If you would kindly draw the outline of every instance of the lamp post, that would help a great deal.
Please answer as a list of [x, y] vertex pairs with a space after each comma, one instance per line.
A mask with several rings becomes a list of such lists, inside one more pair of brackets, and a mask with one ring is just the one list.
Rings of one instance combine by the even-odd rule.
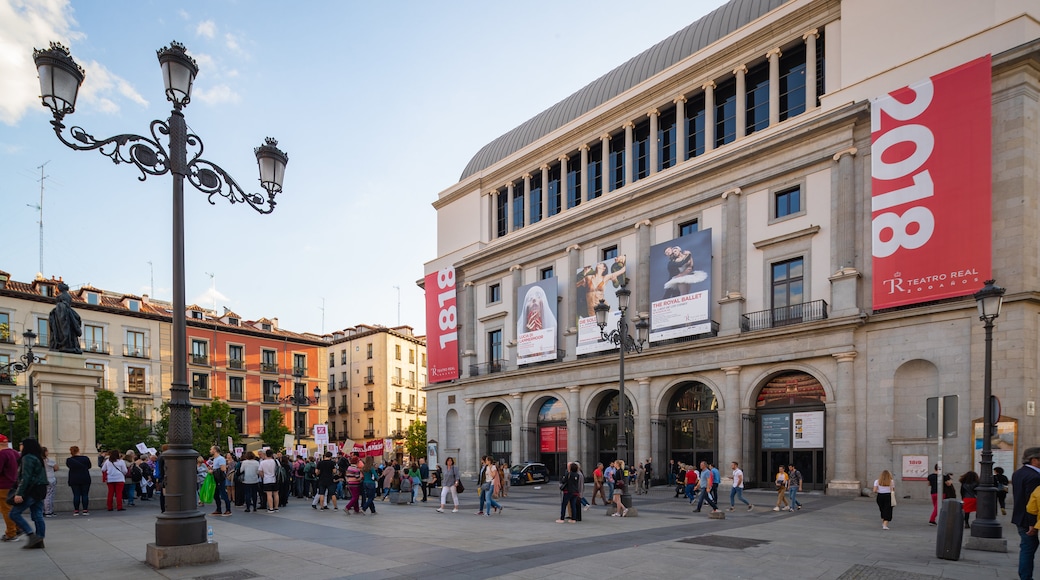
[[[636, 323], [637, 338], [633, 339], [629, 334], [627, 319], [627, 313], [631, 291], [627, 289], [627, 276], [616, 293], [618, 299], [619, 315], [616, 328], [606, 332], [607, 316], [610, 311], [610, 307], [602, 298], [594, 308], [598, 326], [600, 327], [602, 340], [610, 342], [619, 347], [619, 382], [617, 450], [619, 457], [625, 461], [626, 467], [631, 465], [628, 453], [628, 445], [626, 429], [626, 418], [625, 368], [624, 364], [626, 352], [639, 353], [646, 342], [649, 326], [644, 319]], [[631, 500], [627, 484], [622, 495], [623, 504], [630, 507]]]
[[[17, 374], [26, 373], [27, 377], [29, 415], [28, 421], [29, 437], [36, 437], [34, 386], [32, 376], [27, 372], [32, 364], [41, 361], [32, 351], [37, 335], [30, 330], [23, 332], [23, 343], [26, 348], [26, 353], [17, 360], [6, 365], [2, 370], [8, 376]], [[10, 410], [7, 415], [12, 427], [12, 445], [13, 443], [13, 426], [14, 414]]]
[[974, 295], [978, 308], [979, 315], [985, 326], [985, 341], [984, 402], [982, 448], [980, 463], [980, 481], [977, 490], [978, 502], [976, 519], [971, 528], [971, 536], [977, 538], [993, 538], [998, 539], [1002, 537], [1002, 524], [996, 520], [996, 491], [993, 478], [993, 465], [991, 444], [995, 422], [1000, 418], [994, 416], [994, 398], [992, 394], [992, 336], [995, 318], [999, 317], [1005, 289], [995, 285], [995, 279], [985, 281], [985, 286]]
[[[278, 400], [295, 406], [295, 412], [293, 416], [293, 429], [295, 441], [295, 447], [298, 448], [300, 439], [300, 427], [297, 420], [301, 405], [320, 404], [320, 397], [321, 391], [320, 387], [315, 386], [313, 391], [314, 395], [313, 398], [307, 396], [303, 394], [306, 385], [303, 381], [303, 376], [300, 369], [296, 369], [293, 374], [294, 380], [294, 393]], [[281, 385], [277, 384], [274, 387], [276, 398], [280, 393]]]
[[[216, 444], [219, 448], [221, 441], [223, 423], [221, 419], [216, 419], [214, 423], [217, 430]], [[229, 449], [224, 451], [230, 451]]]
[[9, 441], [13, 449], [15, 444], [14, 437], [14, 431], [15, 415], [14, 411], [9, 409], [5, 414], [9, 425]]
[[[197, 509], [194, 492], [196, 451], [192, 449], [192, 422], [187, 375], [187, 355], [185, 309], [183, 192], [185, 179], [205, 195], [212, 205], [217, 194], [233, 204], [244, 202], [263, 215], [272, 212], [276, 206], [275, 195], [280, 192], [288, 156], [277, 148], [277, 141], [268, 137], [255, 151], [260, 173], [260, 185], [268, 194], [246, 193], [224, 169], [201, 157], [204, 149], [201, 138], [188, 132], [182, 110], [190, 101], [191, 90], [198, 68], [181, 43], [173, 42], [157, 52], [168, 100], [174, 105], [167, 121], [153, 120], [150, 124], [150, 136], [124, 134], [98, 140], [77, 125], [70, 128], [68, 137], [63, 133], [65, 116], [74, 112], [77, 94], [85, 72], [72, 58], [67, 47], [51, 42], [49, 50], [34, 49], [34, 58], [39, 74], [43, 102], [53, 113], [52, 126], [59, 140], [72, 149], [79, 151], [97, 150], [114, 162], [131, 164], [141, 172], [139, 180], [170, 173], [173, 178], [172, 236], [173, 288], [173, 376], [170, 402], [169, 449], [165, 454], [166, 486], [164, 490], [168, 509], [157, 517], [154, 546], [163, 547], [161, 556], [149, 545], [149, 562], [159, 567], [193, 561], [210, 561], [216, 557], [216, 551], [201, 556], [202, 551], [180, 553], [178, 563], [166, 558], [170, 548], [205, 545], [207, 528], [204, 514]], [[161, 143], [163, 137], [168, 137], [168, 146]]]

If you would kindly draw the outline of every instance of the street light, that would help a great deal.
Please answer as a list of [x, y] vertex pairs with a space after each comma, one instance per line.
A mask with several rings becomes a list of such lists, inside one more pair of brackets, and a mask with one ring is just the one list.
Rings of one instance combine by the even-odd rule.
[[[617, 452], [627, 466], [631, 465], [628, 455], [628, 446], [625, 416], [626, 412], [625, 371], [624, 363], [626, 352], [639, 353], [646, 342], [649, 326], [646, 320], [640, 320], [636, 324], [637, 338], [633, 339], [629, 334], [627, 315], [631, 291], [627, 289], [627, 277], [622, 279], [622, 285], [616, 292], [620, 314], [616, 328], [606, 333], [607, 316], [611, 308], [602, 298], [594, 308], [598, 326], [600, 327], [602, 340], [610, 342], [619, 347], [619, 382]], [[622, 493], [622, 503], [627, 507], [631, 507], [631, 499], [626, 480], [626, 486]]]
[[[64, 135], [63, 117], [74, 112], [77, 94], [85, 72], [72, 58], [67, 47], [52, 42], [48, 50], [35, 49], [33, 55], [38, 69], [43, 102], [53, 113], [52, 125], [59, 141], [77, 151], [97, 150], [117, 164], [130, 163], [141, 172], [140, 180], [169, 173], [173, 176], [172, 232], [173, 236], [173, 376], [170, 401], [169, 450], [164, 453], [166, 475], [165, 494], [168, 509], [157, 517], [155, 546], [167, 547], [207, 544], [205, 515], [197, 509], [194, 492], [196, 451], [192, 449], [192, 420], [187, 375], [184, 262], [184, 179], [208, 197], [207, 201], [214, 205], [213, 196], [218, 194], [233, 204], [244, 202], [263, 215], [272, 212], [276, 206], [275, 195], [281, 191], [287, 155], [277, 148], [277, 141], [270, 138], [254, 150], [260, 170], [260, 181], [267, 194], [246, 193], [224, 169], [201, 157], [204, 147], [201, 138], [189, 132], [181, 109], [190, 102], [191, 87], [199, 68], [181, 43], [173, 42], [157, 52], [163, 75], [165, 93], [173, 108], [167, 121], [153, 120], [150, 124], [150, 137], [124, 134], [99, 140], [75, 125]], [[185, 552], [179, 563], [187, 563], [193, 553]], [[162, 136], [168, 137], [168, 147], [159, 142]]]
[[999, 317], [1005, 289], [995, 285], [995, 280], [985, 280], [985, 286], [974, 295], [978, 308], [980, 320], [984, 321], [985, 327], [984, 413], [983, 420], [982, 450], [980, 464], [980, 482], [977, 490], [978, 502], [976, 519], [971, 528], [971, 536], [978, 538], [994, 538], [998, 539], [1002, 537], [1002, 524], [996, 520], [996, 491], [993, 478], [993, 465], [991, 444], [995, 422], [1000, 417], [994, 417], [995, 399], [992, 395], [992, 336], [995, 318]]
[[[293, 375], [294, 379], [294, 393], [278, 400], [277, 401], [295, 405], [295, 412], [293, 416], [293, 427], [295, 442], [295, 447], [299, 449], [300, 433], [300, 426], [297, 420], [301, 405], [320, 404], [320, 397], [321, 391], [320, 387], [315, 386], [313, 391], [314, 396], [311, 398], [303, 394], [306, 384], [302, 382], [303, 376], [301, 369], [296, 369]], [[281, 388], [280, 384], [275, 384], [273, 388], [276, 399], [280, 393]]]
[[[214, 423], [217, 430], [216, 445], [219, 447], [221, 440], [222, 431], [223, 423], [221, 419], [216, 419]], [[230, 450], [225, 450], [228, 451]]]
[[14, 437], [14, 432], [15, 414], [13, 410], [9, 409], [5, 413], [9, 426], [9, 441], [13, 449], [15, 444]]
[[[39, 358], [34, 354], [33, 349], [37, 335], [30, 330], [23, 332], [23, 343], [26, 348], [26, 353], [17, 360], [8, 364], [2, 368], [4, 374], [10, 376], [23, 373], [27, 374], [29, 418], [29, 437], [36, 437], [34, 386], [32, 376], [27, 372], [33, 363], [41, 362]], [[12, 445], [13, 443], [13, 411], [8, 411], [7, 416], [12, 425]]]

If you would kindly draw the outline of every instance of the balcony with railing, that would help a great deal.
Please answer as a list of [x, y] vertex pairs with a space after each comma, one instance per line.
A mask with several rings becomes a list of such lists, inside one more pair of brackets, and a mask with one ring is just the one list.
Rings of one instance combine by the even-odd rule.
[[303, 377], [307, 377], [307, 367], [299, 367], [293, 366], [293, 376]]
[[15, 339], [13, 333], [10, 332], [10, 328], [9, 323], [0, 323], [0, 343], [15, 344]]
[[81, 341], [81, 347], [84, 353], [101, 354], [110, 354], [110, 346], [108, 342], [83, 339]]
[[406, 388], [415, 390], [418, 386], [417, 381], [416, 381], [412, 379], [405, 379], [404, 382], [403, 386]]
[[373, 438], [375, 434], [374, 430], [368, 429], [370, 430], [365, 430], [362, 435], [366, 438]]
[[260, 369], [261, 373], [278, 373], [278, 363], [274, 362], [261, 362]]
[[348, 387], [348, 382], [345, 380], [340, 380], [338, 383], [338, 388], [341, 389], [347, 389]]
[[407, 414], [408, 413], [416, 413], [417, 409], [415, 405], [408, 405], [406, 409]]
[[147, 346], [132, 344], [124, 344], [124, 350], [123, 352], [124, 356], [135, 358], [150, 358], [150, 348]]
[[397, 402], [391, 404], [391, 411], [396, 412], [403, 412], [405, 408], [404, 404]]
[[404, 439], [405, 435], [404, 431], [400, 430], [396, 430], [392, 432], [390, 437], [394, 439]]
[[209, 356], [205, 354], [194, 354], [194, 352], [191, 356], [190, 362], [192, 365], [205, 366], [209, 366]]
[[426, 409], [424, 408], [420, 408], [418, 411], [419, 415], [426, 415], [427, 413]]
[[507, 361], [503, 359], [493, 361], [470, 365], [470, 376], [478, 376], [501, 372], [506, 368]]
[[744, 314], [741, 319], [741, 332], [747, 332], [768, 329], [827, 319], [827, 304], [823, 299], [809, 302]]
[[150, 388], [152, 383], [150, 378], [146, 378], [142, 379], [130, 379], [126, 384], [126, 394], [142, 395], [146, 395], [150, 393]]
[[204, 388], [193, 387], [191, 390], [191, 398], [210, 399], [210, 391], [208, 387]]
[[348, 408], [346, 404], [341, 404], [338, 408], [338, 412], [342, 414], [346, 414], [348, 412]]
[[375, 410], [375, 406], [374, 402], [369, 401], [364, 403], [364, 410], [367, 411], [373, 411]]
[[271, 404], [278, 403], [278, 397], [272, 393], [268, 392], [265, 392], [262, 397], [262, 402]]
[[365, 385], [370, 385], [374, 384], [374, 375], [369, 375], [365, 377]]
[[241, 359], [236, 359], [232, 358], [227, 360], [227, 368], [235, 370], [245, 370], [245, 361]]
[[391, 379], [391, 384], [394, 386], [404, 386], [404, 381], [402, 377], [396, 376], [392, 376]]
[[334, 415], [337, 413], [337, 409], [335, 405], [330, 405], [328, 409], [328, 414], [330, 415]]

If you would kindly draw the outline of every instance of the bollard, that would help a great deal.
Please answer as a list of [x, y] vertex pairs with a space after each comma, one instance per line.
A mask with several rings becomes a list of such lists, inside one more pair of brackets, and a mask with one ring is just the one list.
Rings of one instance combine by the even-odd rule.
[[960, 558], [963, 536], [963, 521], [962, 502], [956, 499], [944, 499], [937, 521], [938, 525], [936, 545], [936, 554], [937, 558], [956, 561]]

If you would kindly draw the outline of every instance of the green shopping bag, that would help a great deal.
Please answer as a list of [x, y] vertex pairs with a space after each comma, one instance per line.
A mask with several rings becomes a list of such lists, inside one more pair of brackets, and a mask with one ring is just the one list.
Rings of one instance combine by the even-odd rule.
[[206, 476], [200, 488], [200, 499], [203, 503], [208, 504], [212, 502], [214, 497], [216, 485], [213, 475], [209, 472]]

